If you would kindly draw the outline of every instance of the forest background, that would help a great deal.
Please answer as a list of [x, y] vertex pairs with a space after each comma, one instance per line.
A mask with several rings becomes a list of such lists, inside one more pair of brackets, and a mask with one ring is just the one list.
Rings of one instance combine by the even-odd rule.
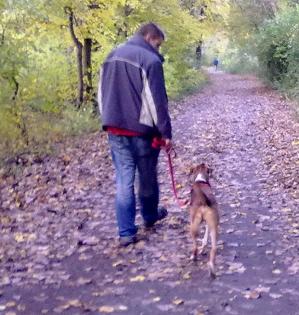
[[210, 66], [214, 57], [219, 57], [221, 70], [237, 73], [253, 73], [261, 77], [270, 85], [280, 90], [287, 95], [299, 101], [299, 0], [143, 0], [0, 0], [0, 160], [2, 164], [26, 154], [36, 153], [43, 154], [52, 150], [54, 144], [68, 137], [95, 131], [101, 127], [97, 108], [96, 97], [99, 68], [109, 51], [134, 33], [143, 22], [153, 21], [159, 24], [167, 34], [167, 39], [162, 49], [165, 60], [165, 76], [170, 99], [177, 99], [197, 89], [208, 81], [201, 66]]

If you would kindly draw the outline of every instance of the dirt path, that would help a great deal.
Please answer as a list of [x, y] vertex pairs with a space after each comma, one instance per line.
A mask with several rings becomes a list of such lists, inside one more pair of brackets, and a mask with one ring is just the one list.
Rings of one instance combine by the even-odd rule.
[[207, 254], [195, 263], [189, 261], [191, 241], [188, 232], [188, 211], [177, 207], [172, 195], [165, 156], [161, 153], [160, 164], [161, 200], [170, 210], [170, 217], [150, 231], [142, 231], [148, 239], [125, 249], [117, 248], [113, 198], [113, 172], [104, 134], [97, 134], [80, 139], [75, 145], [66, 144], [66, 148], [60, 156], [27, 166], [21, 177], [1, 179], [0, 188], [1, 192], [0, 277], [0, 314], [124, 314], [249, 314], [272, 315], [276, 314], [299, 315], [299, 210], [299, 124], [292, 107], [275, 93], [261, 85], [255, 78], [211, 73], [212, 83], [199, 93], [187, 98], [173, 109], [173, 127], [178, 156], [174, 164], [180, 196], [187, 198], [191, 189], [187, 174], [190, 166], [202, 161], [209, 163], [214, 170], [213, 186], [220, 206], [221, 223], [216, 280], [210, 280], [206, 271]]

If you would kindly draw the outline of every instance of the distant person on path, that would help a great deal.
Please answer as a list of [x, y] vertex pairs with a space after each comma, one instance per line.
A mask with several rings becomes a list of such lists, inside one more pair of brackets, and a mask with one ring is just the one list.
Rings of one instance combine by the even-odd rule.
[[98, 99], [103, 129], [108, 132], [108, 138], [116, 173], [116, 211], [119, 234], [119, 242], [122, 247], [138, 241], [137, 234], [137, 227], [135, 223], [136, 207], [134, 185], [136, 168], [139, 175], [139, 188], [138, 195], [141, 207], [141, 213], [146, 227], [150, 227], [167, 216], [167, 209], [158, 207], [159, 199], [159, 188], [157, 178], [157, 163], [160, 150], [152, 147], [153, 138], [157, 136], [165, 140], [166, 148], [170, 150], [172, 134], [171, 122], [168, 110], [168, 100], [165, 85], [163, 67], [164, 58], [159, 52], [159, 48], [164, 40], [165, 36], [162, 30], [154, 23], [149, 23], [140, 27], [136, 34], [125, 43], [119, 46], [110, 53], [101, 68], [98, 95]]
[[215, 70], [216, 72], [218, 67], [219, 61], [217, 57], [216, 56], [213, 61], [213, 64], [215, 68]]

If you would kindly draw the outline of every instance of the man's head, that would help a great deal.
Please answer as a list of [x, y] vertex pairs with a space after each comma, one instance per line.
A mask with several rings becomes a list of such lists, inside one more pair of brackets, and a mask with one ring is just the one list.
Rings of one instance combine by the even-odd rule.
[[163, 32], [156, 24], [152, 23], [149, 23], [142, 25], [137, 32], [137, 34], [142, 35], [146, 42], [147, 42], [155, 49], [158, 51], [165, 38], [165, 36]]

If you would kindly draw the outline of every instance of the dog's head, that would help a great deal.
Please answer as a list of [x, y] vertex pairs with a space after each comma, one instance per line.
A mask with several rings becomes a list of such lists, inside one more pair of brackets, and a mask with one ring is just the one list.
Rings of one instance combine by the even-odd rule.
[[190, 175], [192, 179], [192, 181], [196, 181], [195, 180], [198, 176], [199, 175], [207, 182], [209, 182], [210, 176], [211, 178], [212, 170], [207, 164], [203, 163], [200, 164], [195, 166], [194, 166], [190, 168]]

